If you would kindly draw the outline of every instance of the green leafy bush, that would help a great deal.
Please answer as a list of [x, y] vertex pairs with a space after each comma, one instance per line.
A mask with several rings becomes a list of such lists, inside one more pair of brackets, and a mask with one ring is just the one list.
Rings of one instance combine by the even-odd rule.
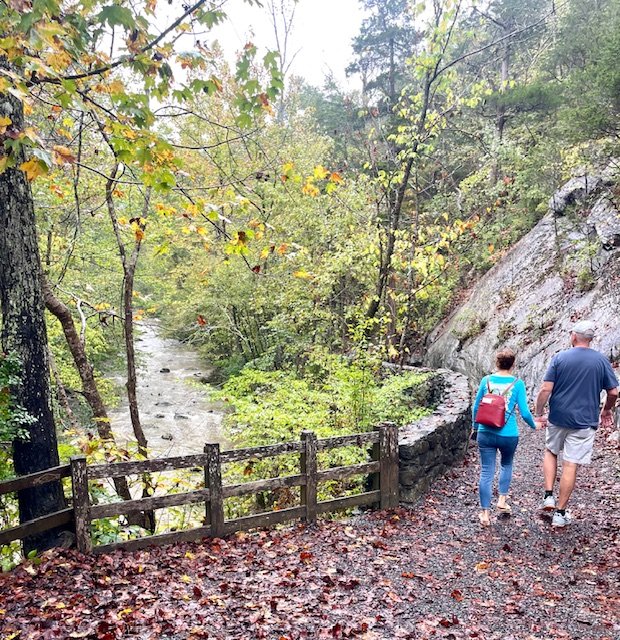
[[[381, 378], [376, 362], [362, 358], [356, 363], [350, 363], [345, 358], [324, 354], [310, 363], [306, 378], [289, 371], [266, 372], [246, 367], [223, 386], [220, 396], [235, 408], [224, 423], [235, 447], [257, 446], [299, 440], [301, 431], [311, 430], [320, 438], [367, 431], [380, 422], [393, 421], [402, 426], [423, 416], [430, 408], [420, 406], [419, 386], [428, 379], [428, 374], [408, 373]], [[266, 478], [299, 473], [299, 455], [286, 454], [273, 458], [228, 465], [224, 473], [227, 484]], [[298, 495], [289, 488], [242, 499], [236, 498], [225, 501], [228, 518], [267, 508], [283, 508], [298, 505]], [[355, 464], [368, 460], [368, 450], [357, 447], [345, 447], [319, 453], [319, 469]], [[349, 495], [363, 491], [363, 476], [319, 485], [319, 499], [323, 500], [342, 495]]]

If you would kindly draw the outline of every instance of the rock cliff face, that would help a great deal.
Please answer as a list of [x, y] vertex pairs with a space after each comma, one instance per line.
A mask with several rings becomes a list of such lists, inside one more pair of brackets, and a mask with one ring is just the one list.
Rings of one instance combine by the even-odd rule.
[[517, 353], [517, 373], [525, 380], [529, 395], [534, 395], [552, 355], [569, 346], [569, 329], [576, 320], [589, 319], [596, 323], [599, 333], [592, 345], [616, 362], [620, 359], [620, 173], [617, 162], [595, 175], [574, 177], [553, 195], [549, 203], [549, 211], [533, 230], [523, 238], [488, 272], [474, 285], [467, 299], [430, 335], [424, 364], [430, 367], [447, 367], [464, 373], [474, 381], [491, 371], [495, 351], [502, 346], [512, 347]]

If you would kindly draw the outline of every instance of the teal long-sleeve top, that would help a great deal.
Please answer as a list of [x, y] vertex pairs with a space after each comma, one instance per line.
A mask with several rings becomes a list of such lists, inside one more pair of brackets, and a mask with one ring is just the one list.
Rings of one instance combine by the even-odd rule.
[[[534, 430], [536, 427], [533, 416], [528, 408], [526, 390], [524, 382], [518, 378], [508, 394], [506, 408], [507, 406], [506, 415], [509, 416], [506, 423], [503, 428], [499, 429], [475, 423], [473, 428], [482, 431], [494, 432], [496, 435], [512, 437], [519, 435], [516, 413], [517, 408], [525, 422]], [[496, 374], [491, 374], [490, 376], [486, 376], [481, 380], [474, 403], [472, 413], [472, 422], [482, 398], [488, 391], [487, 382], [488, 379], [492, 391], [498, 390], [503, 391], [516, 379], [515, 377]]]

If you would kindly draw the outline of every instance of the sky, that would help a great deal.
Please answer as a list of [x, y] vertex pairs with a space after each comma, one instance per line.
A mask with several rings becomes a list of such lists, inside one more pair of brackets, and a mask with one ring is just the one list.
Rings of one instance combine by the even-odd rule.
[[[346, 88], [357, 88], [360, 79], [347, 79], [344, 70], [352, 60], [351, 40], [359, 31], [363, 15], [359, 0], [298, 0], [289, 49], [291, 54], [298, 52], [293, 62], [290, 73], [304, 77], [308, 83], [322, 87], [324, 77], [330, 73]], [[224, 9], [228, 17], [227, 23], [216, 28], [212, 33], [220, 42], [229, 57], [234, 60], [234, 53], [250, 41], [262, 49], [275, 49], [275, 38], [270, 14], [266, 7], [250, 6], [242, 0], [228, 0]]]

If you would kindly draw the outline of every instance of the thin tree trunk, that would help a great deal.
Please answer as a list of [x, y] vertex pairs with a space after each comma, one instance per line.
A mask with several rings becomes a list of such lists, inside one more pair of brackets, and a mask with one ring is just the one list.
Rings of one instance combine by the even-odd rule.
[[[81, 381], [83, 394], [92, 412], [95, 425], [98, 435], [102, 440], [114, 443], [114, 439], [107, 410], [99, 392], [92, 368], [86, 355], [85, 346], [76, 329], [70, 309], [54, 295], [47, 279], [43, 278], [42, 287], [46, 307], [60, 322], [70, 351]], [[122, 477], [113, 478], [116, 493], [124, 500], [131, 500], [132, 498], [126, 478]], [[143, 514], [138, 512], [127, 516], [128, 523], [145, 527], [147, 523]]]
[[412, 152], [406, 163], [404, 168], [402, 181], [397, 192], [397, 196], [390, 208], [388, 217], [387, 244], [380, 266], [375, 295], [367, 311], [367, 318], [371, 319], [375, 317], [379, 309], [381, 302], [392, 268], [392, 260], [395, 246], [396, 234], [400, 225], [400, 218], [405, 195], [407, 190], [416, 152], [419, 145], [419, 137], [423, 133], [430, 103], [430, 90], [434, 78], [428, 77], [425, 83], [421, 115], [417, 129], [418, 137], [412, 146]]
[[[51, 406], [51, 389], [43, 299], [40, 285], [42, 272], [38, 246], [32, 191], [24, 173], [20, 169], [8, 168], [0, 176], [0, 298], [3, 321], [1, 339], [3, 351], [17, 354], [22, 364], [20, 384], [12, 390], [18, 403], [36, 420], [25, 427], [30, 438], [13, 442], [13, 461], [16, 474], [23, 475], [59, 465], [55, 426]], [[35, 488], [18, 491], [19, 517], [22, 522], [58, 511], [66, 507], [61, 481], [54, 481]], [[23, 545], [25, 553], [35, 550], [41, 551], [60, 544], [66, 526], [24, 538]], [[15, 130], [21, 131], [24, 125], [22, 104], [13, 96], [0, 94], [0, 116], [9, 117]], [[16, 159], [18, 165], [26, 159], [21, 152]], [[6, 62], [0, 59], [0, 66], [6, 69]]]
[[[118, 167], [117, 163], [111, 173], [106, 185], [106, 202], [110, 219], [112, 224], [123, 268], [124, 276], [122, 297], [123, 309], [123, 324], [127, 363], [127, 380], [126, 384], [132, 428], [138, 444], [138, 451], [143, 457], [148, 457], [148, 443], [140, 419], [137, 395], [137, 380], [134, 341], [133, 306], [133, 297], [135, 273], [140, 250], [143, 230], [143, 222], [138, 222], [138, 229], [132, 253], [128, 257], [120, 231], [115, 210], [113, 195]], [[142, 497], [149, 497], [154, 491], [152, 482], [149, 474], [145, 473], [142, 477]], [[145, 522], [144, 527], [152, 531], [155, 529], [154, 511], [146, 511], [144, 515]], [[146, 217], [149, 208], [151, 191], [150, 187], [146, 190], [142, 220]]]
[[[137, 238], [131, 256], [124, 266], [123, 306], [124, 310], [124, 331], [127, 360], [127, 381], [126, 385], [131, 419], [134, 433], [138, 442], [140, 453], [146, 457], [147, 453], [147, 441], [141, 424], [137, 396], [137, 380], [134, 338], [133, 298], [135, 275], [141, 244], [141, 240]], [[144, 209], [148, 209], [149, 203], [150, 189], [146, 193]]]
[[41, 284], [46, 307], [60, 322], [68, 347], [81, 380], [83, 394], [93, 414], [93, 418], [99, 437], [104, 440], [112, 440], [113, 438], [110, 426], [110, 421], [104, 404], [98, 390], [91, 366], [87, 358], [84, 345], [75, 327], [73, 317], [69, 308], [53, 294], [49, 281], [44, 277]]
[[48, 354], [51, 371], [54, 379], [59, 403], [66, 414], [70, 428], [76, 431], [79, 429], [79, 425], [71, 408], [64, 385], [62, 382], [52, 351], [48, 347]]

